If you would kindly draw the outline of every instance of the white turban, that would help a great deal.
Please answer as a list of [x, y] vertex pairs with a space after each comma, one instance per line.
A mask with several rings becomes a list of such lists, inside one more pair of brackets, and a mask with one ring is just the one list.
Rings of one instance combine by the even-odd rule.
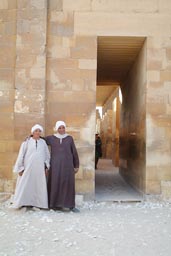
[[38, 124], [34, 125], [31, 129], [31, 131], [32, 135], [34, 131], [38, 129], [42, 132], [43, 132], [43, 127], [41, 125]]
[[64, 126], [66, 129], [66, 125], [65, 122], [61, 121], [57, 121], [55, 127], [55, 129], [57, 132], [60, 126]]

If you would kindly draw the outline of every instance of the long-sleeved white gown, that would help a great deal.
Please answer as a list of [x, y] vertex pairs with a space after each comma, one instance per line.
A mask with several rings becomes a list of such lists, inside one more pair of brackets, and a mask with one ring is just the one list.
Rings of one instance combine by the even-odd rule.
[[50, 156], [48, 147], [45, 141], [41, 138], [36, 140], [31, 137], [21, 144], [21, 145], [16, 163], [14, 167], [14, 172], [20, 172], [24, 169], [23, 175], [17, 178], [16, 188], [14, 196], [13, 207], [18, 208], [22, 206], [32, 206], [42, 208], [48, 208], [47, 184], [46, 180], [45, 169], [45, 163], [48, 169], [49, 168]]

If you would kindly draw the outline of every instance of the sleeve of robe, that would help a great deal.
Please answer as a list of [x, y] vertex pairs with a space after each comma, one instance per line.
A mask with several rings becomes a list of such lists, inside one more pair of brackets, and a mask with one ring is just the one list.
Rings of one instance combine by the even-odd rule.
[[25, 140], [21, 145], [19, 151], [17, 159], [13, 169], [13, 172], [18, 172], [18, 173], [24, 170], [24, 158], [26, 151], [26, 146], [27, 142]]
[[50, 167], [50, 155], [48, 147], [45, 141], [45, 163], [47, 168], [49, 169]]
[[73, 156], [73, 160], [74, 168], [79, 168], [79, 159], [76, 147], [75, 148], [75, 144], [73, 138], [72, 139], [71, 148]]
[[45, 139], [47, 145], [50, 146], [50, 140], [51, 136], [47, 136], [43, 139]]

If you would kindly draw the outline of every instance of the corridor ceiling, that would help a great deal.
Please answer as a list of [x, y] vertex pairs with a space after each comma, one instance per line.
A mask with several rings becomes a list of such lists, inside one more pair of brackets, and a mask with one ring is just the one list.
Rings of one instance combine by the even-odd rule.
[[114, 82], [119, 83], [123, 80], [136, 58], [141, 49], [145, 39], [144, 37], [98, 37], [97, 61], [97, 83], [99, 84], [109, 82], [109, 83]]
[[[127, 73], [131, 67], [134, 62], [144, 43], [145, 39], [144, 37], [116, 37], [104, 36], [98, 37], [97, 58], [97, 94], [96, 99], [97, 97], [97, 104], [102, 106], [106, 100], [120, 83], [123, 81]], [[113, 86], [113, 91], [112, 88], [112, 84]]]

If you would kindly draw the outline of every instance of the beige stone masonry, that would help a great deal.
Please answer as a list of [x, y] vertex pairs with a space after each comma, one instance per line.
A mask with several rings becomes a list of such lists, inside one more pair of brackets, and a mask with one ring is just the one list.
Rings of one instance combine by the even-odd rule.
[[[116, 13], [114, 16], [112, 12], [94, 12], [96, 13], [88, 12], [75, 12], [74, 18], [75, 22], [75, 31], [74, 29], [76, 35], [85, 35], [118, 36], [149, 36], [153, 35], [158, 36], [167, 36], [170, 32], [170, 26], [168, 22], [170, 18], [170, 14], [147, 14], [144, 20], [144, 14], [120, 14]], [[142, 24], [142, 19], [143, 21], [143, 27]]]

